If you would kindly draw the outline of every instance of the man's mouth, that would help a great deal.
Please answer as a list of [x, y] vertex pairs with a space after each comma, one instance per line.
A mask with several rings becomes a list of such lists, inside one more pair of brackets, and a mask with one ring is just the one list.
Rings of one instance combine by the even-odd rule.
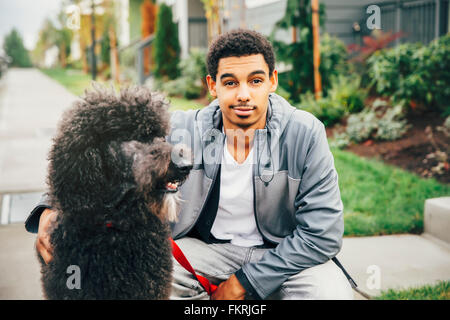
[[236, 115], [240, 117], [246, 117], [251, 115], [252, 113], [256, 108], [255, 106], [231, 106], [231, 109], [233, 109]]

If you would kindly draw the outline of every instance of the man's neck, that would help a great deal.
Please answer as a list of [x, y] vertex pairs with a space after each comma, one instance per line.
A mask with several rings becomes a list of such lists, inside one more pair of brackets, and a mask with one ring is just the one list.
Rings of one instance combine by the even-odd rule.
[[266, 125], [262, 125], [246, 128], [242, 128], [234, 126], [227, 126], [224, 121], [224, 131], [226, 135], [227, 146], [228, 150], [235, 160], [240, 164], [244, 162], [250, 152], [253, 145], [254, 136], [257, 129], [263, 129]]

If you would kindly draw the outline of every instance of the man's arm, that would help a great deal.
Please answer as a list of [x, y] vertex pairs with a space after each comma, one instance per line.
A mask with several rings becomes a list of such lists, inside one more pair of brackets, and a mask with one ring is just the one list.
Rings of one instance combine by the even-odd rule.
[[324, 263], [337, 254], [341, 247], [344, 228], [343, 219], [343, 208], [338, 183], [338, 177], [334, 165], [334, 160], [328, 145], [325, 129], [322, 123], [317, 121], [313, 128], [314, 132], [308, 151], [303, 169], [302, 181], [295, 201], [297, 226], [293, 233], [285, 238], [273, 249], [267, 251], [259, 262], [246, 264], [235, 273], [238, 280], [253, 298], [266, 298], [291, 276], [313, 266]]
[[26, 221], [25, 226], [26, 230], [33, 233], [37, 233], [36, 248], [39, 253], [47, 264], [52, 260], [52, 253], [53, 251], [50, 242], [49, 234], [47, 232], [49, 227], [56, 217], [56, 212], [51, 209], [49, 202], [48, 195], [44, 194], [37, 205], [32, 211]]
[[33, 233], [38, 233], [39, 223], [41, 214], [43, 213], [45, 209], [50, 209], [51, 207], [49, 203], [49, 198], [47, 193], [46, 193], [41, 196], [41, 198], [38, 203], [31, 212], [26, 221], [25, 222], [25, 228], [28, 232]]

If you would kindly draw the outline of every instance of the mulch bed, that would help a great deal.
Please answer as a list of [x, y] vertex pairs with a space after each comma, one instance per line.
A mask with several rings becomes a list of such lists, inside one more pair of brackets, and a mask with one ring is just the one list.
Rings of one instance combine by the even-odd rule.
[[[407, 116], [408, 122], [412, 126], [402, 138], [395, 141], [382, 141], [368, 140], [360, 144], [352, 144], [345, 149], [362, 157], [369, 158], [377, 158], [389, 164], [394, 165], [426, 178], [433, 178], [442, 183], [450, 184], [450, 166], [448, 161], [441, 164], [441, 170], [435, 170], [439, 162], [436, 157], [436, 151], [439, 150], [447, 154], [447, 159], [450, 159], [450, 139], [441, 131], [436, 128], [443, 125], [445, 118], [436, 113], [429, 112], [420, 114], [411, 114]], [[326, 129], [329, 137], [333, 136], [336, 127]]]

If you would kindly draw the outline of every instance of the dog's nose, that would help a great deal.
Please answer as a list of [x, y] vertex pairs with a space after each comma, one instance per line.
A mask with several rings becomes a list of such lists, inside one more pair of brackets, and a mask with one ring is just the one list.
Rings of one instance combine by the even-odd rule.
[[172, 151], [172, 161], [175, 165], [178, 170], [182, 172], [190, 171], [192, 169], [193, 165], [193, 161], [191, 151], [187, 146], [179, 144], [180, 145], [175, 145]]

